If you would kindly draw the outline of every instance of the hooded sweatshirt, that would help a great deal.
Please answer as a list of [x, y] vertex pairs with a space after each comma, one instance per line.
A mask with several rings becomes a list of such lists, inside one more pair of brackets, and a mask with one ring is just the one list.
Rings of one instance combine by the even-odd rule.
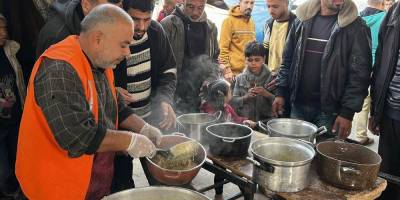
[[47, 48], [56, 43], [64, 39], [70, 35], [76, 35], [80, 33], [81, 26], [80, 24], [84, 16], [80, 0], [55, 0], [51, 7], [51, 16], [45, 25], [44, 25], [39, 34], [36, 52], [36, 56], [39, 57]]
[[378, 35], [380, 26], [386, 14], [384, 11], [376, 9], [369, 7], [365, 8], [360, 14], [360, 15], [364, 20], [366, 23], [368, 27], [370, 27], [371, 32], [372, 46], [372, 54], [373, 64], [375, 61], [375, 52], [377, 48], [378, 42]]
[[248, 42], [256, 40], [255, 29], [255, 25], [252, 19], [244, 15], [240, 10], [239, 4], [230, 9], [229, 16], [224, 20], [221, 28], [220, 41], [219, 43], [220, 47], [220, 53], [219, 58], [222, 64], [223, 64], [227, 67], [230, 67], [234, 74], [236, 75], [242, 72], [242, 71], [245, 66], [244, 50], [245, 46]]

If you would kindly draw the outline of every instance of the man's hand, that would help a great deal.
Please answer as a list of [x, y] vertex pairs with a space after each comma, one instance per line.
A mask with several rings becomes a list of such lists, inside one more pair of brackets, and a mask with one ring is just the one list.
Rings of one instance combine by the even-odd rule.
[[154, 144], [159, 145], [161, 142], [162, 135], [161, 131], [157, 128], [147, 123], [146, 122], [140, 132], [140, 134], [144, 135], [145, 136], [151, 140]]
[[380, 135], [380, 129], [378, 125], [379, 124], [376, 124], [372, 118], [369, 118], [368, 129], [375, 135]]
[[255, 122], [251, 120], [244, 120], [243, 123], [244, 125], [248, 125], [250, 128], [254, 129], [256, 126], [256, 122]]
[[265, 97], [266, 98], [274, 96], [264, 88], [262, 87], [255, 87], [251, 89], [250, 88], [251, 93]]
[[137, 102], [136, 101], [133, 96], [132, 94], [131, 94], [126, 90], [120, 87], [116, 87], [116, 89], [121, 95], [126, 105], [128, 105], [131, 103]]
[[131, 136], [131, 141], [127, 149], [126, 150], [129, 155], [134, 158], [137, 158], [147, 156], [151, 156], [155, 154], [156, 148], [155, 146], [146, 136], [134, 133], [132, 133]]
[[165, 102], [161, 102], [161, 108], [163, 113], [164, 119], [159, 124], [160, 128], [167, 130], [168, 130], [172, 127], [175, 127], [176, 121], [176, 115], [171, 105]]
[[332, 129], [332, 133], [337, 133], [340, 140], [341, 139], [345, 139], [350, 135], [352, 123], [351, 121], [340, 116], [337, 116], [337, 117], [334, 124]]
[[279, 95], [277, 98], [276, 96], [272, 105], [272, 114], [274, 117], [278, 117], [278, 116], [283, 114], [284, 110], [284, 107], [285, 101], [283, 97], [279, 97]]

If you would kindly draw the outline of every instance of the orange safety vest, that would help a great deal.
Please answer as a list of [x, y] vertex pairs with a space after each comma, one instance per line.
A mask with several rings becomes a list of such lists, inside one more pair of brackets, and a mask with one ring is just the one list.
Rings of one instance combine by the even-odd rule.
[[[62, 60], [70, 64], [76, 71], [82, 83], [84, 92], [87, 100], [95, 117], [96, 123], [98, 120], [98, 104], [97, 93], [91, 67], [78, 42], [78, 36], [70, 36], [62, 41], [52, 46], [42, 54], [35, 64], [30, 77], [27, 96], [20, 126], [17, 154], [16, 167], [16, 174], [24, 194], [31, 200], [77, 200], [84, 199], [89, 186], [90, 181], [94, 155], [83, 155], [77, 158], [72, 158], [68, 157], [67, 152], [58, 145], [45, 117], [35, 99], [34, 90], [34, 82], [36, 74], [44, 57], [56, 60]], [[114, 79], [112, 69], [106, 69], [105, 73], [115, 99], [116, 95], [114, 84]]]

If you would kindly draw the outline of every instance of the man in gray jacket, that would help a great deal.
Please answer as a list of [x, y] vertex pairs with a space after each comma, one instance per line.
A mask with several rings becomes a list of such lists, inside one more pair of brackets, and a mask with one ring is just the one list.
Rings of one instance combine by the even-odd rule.
[[[200, 57], [204, 60], [204, 55], [208, 56], [212, 61], [216, 63], [218, 58], [219, 52], [217, 37], [217, 29], [214, 23], [207, 19], [207, 15], [204, 11], [206, 0], [185, 0], [182, 6], [177, 6], [174, 12], [162, 20], [161, 23], [168, 37], [175, 56], [177, 69], [177, 92], [175, 96], [178, 111], [184, 112], [193, 111], [187, 108], [198, 109], [200, 103], [198, 98], [192, 98], [189, 100], [185, 98], [195, 95], [198, 96], [199, 89], [201, 85], [195, 84], [194, 90], [189, 91], [185, 85], [193, 85], [192, 81], [194, 80], [184, 76], [185, 72], [195, 70], [199, 70], [199, 75], [204, 74], [202, 69], [191, 69], [192, 63]], [[192, 78], [197, 74], [189, 73]], [[186, 91], [180, 95], [179, 91]], [[206, 81], [206, 78], [200, 81]]]

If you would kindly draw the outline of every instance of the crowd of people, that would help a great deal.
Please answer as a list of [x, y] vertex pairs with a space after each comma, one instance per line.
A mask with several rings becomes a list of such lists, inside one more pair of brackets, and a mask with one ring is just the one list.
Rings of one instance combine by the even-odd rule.
[[[136, 187], [132, 178], [132, 159], [139, 158], [150, 186], [159, 184], [147, 169], [145, 158], [154, 154], [162, 136], [176, 131], [176, 117], [182, 114], [203, 112], [213, 114], [221, 112], [221, 121], [240, 123], [257, 130], [257, 122], [279, 117], [300, 119], [328, 128], [328, 133], [317, 137], [317, 142], [337, 137], [366, 146], [374, 141], [367, 136], [367, 127], [374, 134], [380, 135], [378, 152], [382, 158], [381, 171], [400, 177], [400, 82], [400, 20], [400, 5], [386, 0], [368, 0], [368, 7], [360, 12], [351, 0], [308, 0], [297, 7], [296, 14], [289, 11], [289, 0], [265, 0], [271, 18], [265, 21], [263, 43], [256, 42], [255, 25], [251, 15], [255, 0], [238, 0], [238, 5], [231, 8], [221, 27], [216, 27], [204, 11], [207, 0], [165, 0], [157, 19], [152, 19], [155, 4], [154, 0], [32, 0], [37, 12], [45, 23], [34, 34], [35, 51], [29, 51], [35, 63], [32, 67], [19, 55], [20, 44], [13, 40], [15, 31], [8, 35], [10, 22], [7, 18], [10, 14], [0, 16], [0, 198], [18, 199], [100, 199], [108, 194]], [[390, 182], [380, 199], [400, 199], [399, 186]], [[353, 124], [356, 128], [356, 139], [348, 139]], [[215, 199], [223, 199], [222, 188], [217, 187]], [[216, 176], [214, 181], [221, 181], [221, 177]]]

